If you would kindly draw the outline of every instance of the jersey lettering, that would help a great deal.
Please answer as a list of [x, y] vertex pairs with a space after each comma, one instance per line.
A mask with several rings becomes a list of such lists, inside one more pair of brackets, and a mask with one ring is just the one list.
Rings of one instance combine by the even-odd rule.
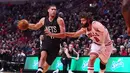
[[[56, 33], [57, 31], [56, 26], [46, 26], [46, 29], [50, 31], [52, 33]], [[51, 39], [53, 39], [55, 38], [51, 36]]]
[[95, 41], [98, 42], [100, 41], [98, 37], [94, 37]]
[[96, 36], [100, 36], [96, 33], [90, 33], [89, 32], [88, 37], [92, 38], [90, 37], [93, 37], [97, 43], [98, 42], [100, 41], [98, 37]]

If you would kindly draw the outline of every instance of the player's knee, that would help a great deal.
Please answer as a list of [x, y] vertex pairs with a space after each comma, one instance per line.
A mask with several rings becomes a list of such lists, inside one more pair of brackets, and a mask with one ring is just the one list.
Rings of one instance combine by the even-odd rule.
[[97, 58], [94, 57], [90, 57], [90, 60], [93, 61]]
[[88, 66], [93, 66], [96, 59], [95, 57], [90, 57], [89, 61]]
[[40, 60], [41, 59], [43, 62], [45, 60], [47, 56], [46, 52], [42, 51], [41, 54]]
[[47, 56], [47, 52], [46, 51], [42, 51], [41, 54], [42, 57], [46, 57]]
[[90, 55], [90, 61], [95, 61], [97, 57], [96, 55]]
[[100, 61], [100, 69], [103, 70], [106, 68], [106, 64], [102, 64]]
[[90, 58], [89, 60], [89, 64], [94, 64], [95, 58]]

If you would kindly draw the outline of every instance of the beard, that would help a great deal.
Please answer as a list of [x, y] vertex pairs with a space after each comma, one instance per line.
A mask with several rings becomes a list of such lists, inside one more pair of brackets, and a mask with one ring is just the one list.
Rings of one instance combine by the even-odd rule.
[[89, 25], [90, 24], [86, 22], [86, 24], [82, 24], [82, 28], [87, 28]]

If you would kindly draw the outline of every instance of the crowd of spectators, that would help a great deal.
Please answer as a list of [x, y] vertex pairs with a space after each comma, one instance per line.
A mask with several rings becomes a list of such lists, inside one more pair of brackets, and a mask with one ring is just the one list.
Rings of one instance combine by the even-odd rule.
[[[40, 46], [39, 41], [40, 43], [39, 35], [40, 37], [41, 31], [39, 30], [35, 31], [31, 30], [22, 31], [17, 28], [17, 22], [21, 19], [27, 19], [29, 22], [34, 23], [38, 22], [38, 20], [47, 14], [47, 7], [49, 4], [50, 3], [34, 2], [27, 2], [24, 4], [12, 4], [10, 3], [6, 4], [0, 3], [0, 48], [0, 56], [4, 54], [6, 54], [10, 56], [14, 56], [17, 55], [17, 56], [21, 55], [23, 56], [34, 55], [38, 54], [38, 51]], [[104, 24], [109, 31], [114, 46], [113, 50], [112, 55], [121, 56], [129, 56], [130, 54], [130, 40], [125, 30], [126, 30], [125, 23], [121, 13], [121, 2], [118, 0], [69, 0], [65, 2], [61, 2], [56, 4], [58, 9], [57, 11], [63, 14], [63, 18], [65, 21], [66, 31], [69, 32], [67, 31], [71, 32], [76, 31], [81, 28], [80, 22], [78, 17], [80, 12], [82, 11], [91, 12], [94, 19], [99, 21]], [[82, 35], [78, 38], [70, 38], [64, 39], [62, 40], [60, 53], [62, 52], [62, 48], [70, 44], [73, 44], [77, 52], [80, 53], [81, 56], [85, 56], [89, 54], [91, 40], [86, 36], [84, 35]], [[22, 55], [21, 53], [22, 51]]]

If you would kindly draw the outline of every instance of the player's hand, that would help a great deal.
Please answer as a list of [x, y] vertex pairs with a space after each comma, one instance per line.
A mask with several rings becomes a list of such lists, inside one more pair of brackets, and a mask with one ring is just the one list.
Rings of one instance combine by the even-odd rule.
[[47, 36], [52, 36], [52, 34], [49, 30], [45, 29], [44, 31]]
[[25, 19], [23, 19], [19, 21], [17, 26], [19, 26], [17, 27], [21, 30], [27, 30], [29, 26], [29, 22]]

